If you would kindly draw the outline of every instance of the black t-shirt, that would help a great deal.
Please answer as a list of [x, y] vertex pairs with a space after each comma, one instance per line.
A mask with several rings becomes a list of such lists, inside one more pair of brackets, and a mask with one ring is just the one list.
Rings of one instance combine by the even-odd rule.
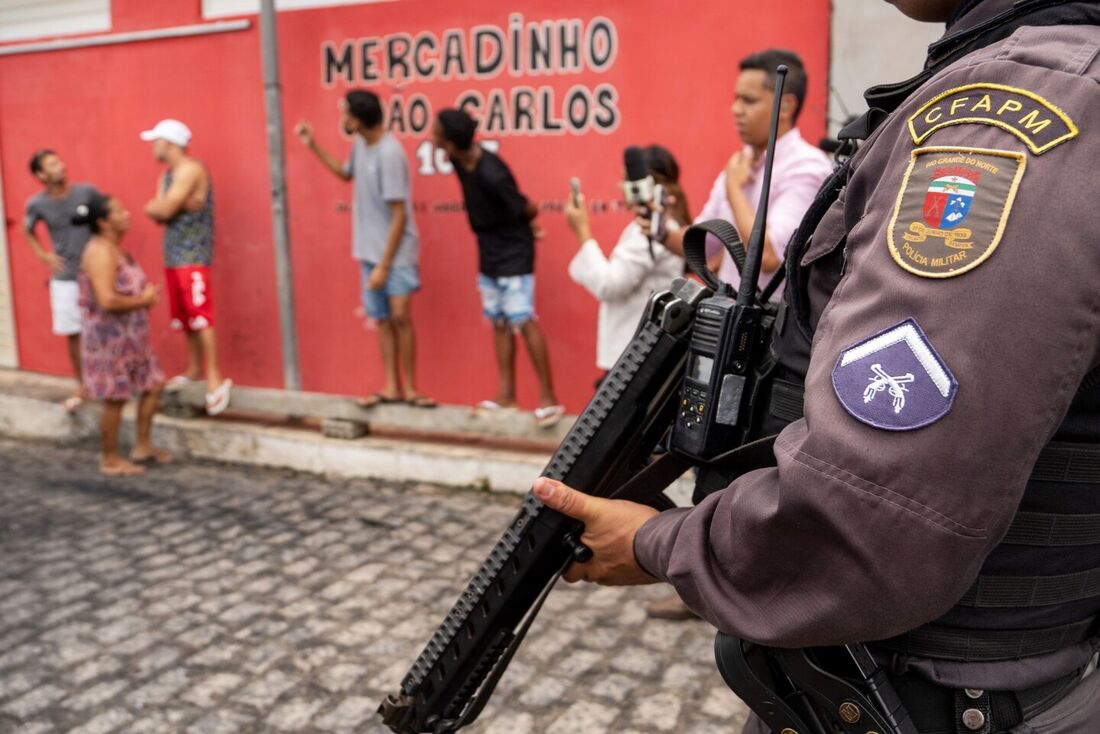
[[534, 237], [525, 210], [529, 201], [519, 190], [512, 173], [498, 156], [483, 149], [474, 171], [467, 171], [458, 161], [453, 161], [463, 192], [469, 222], [477, 237], [480, 273], [490, 277], [505, 277], [534, 273]]

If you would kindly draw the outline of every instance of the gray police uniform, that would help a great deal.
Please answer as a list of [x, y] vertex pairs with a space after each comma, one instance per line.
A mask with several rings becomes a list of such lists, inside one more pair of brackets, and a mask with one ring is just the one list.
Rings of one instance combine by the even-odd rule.
[[939, 67], [905, 97], [830, 184], [836, 201], [807, 215], [818, 219], [810, 237], [796, 235], [786, 258], [791, 268], [776, 349], [788, 371], [805, 374], [805, 417], [784, 429], [775, 444], [776, 467], [748, 473], [691, 509], [668, 510], [645, 524], [636, 535], [635, 552], [641, 567], [674, 585], [687, 604], [724, 632], [769, 646], [800, 647], [865, 642], [890, 668], [922, 731], [1096, 732], [1100, 728], [1100, 675], [1087, 675], [1100, 640], [1100, 387], [1093, 384], [1100, 359], [1100, 184], [1095, 171], [1100, 155], [1100, 30], [1096, 3], [1066, 3], [988, 33], [1015, 8], [1011, 0], [984, 0], [952, 24], [941, 50], [983, 31], [981, 40]]

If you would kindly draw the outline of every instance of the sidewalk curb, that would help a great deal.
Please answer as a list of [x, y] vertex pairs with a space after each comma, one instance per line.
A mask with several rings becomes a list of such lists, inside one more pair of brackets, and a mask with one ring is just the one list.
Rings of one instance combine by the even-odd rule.
[[[154, 423], [154, 441], [179, 457], [291, 470], [347, 478], [367, 478], [401, 482], [419, 482], [513, 494], [525, 494], [551, 458], [550, 453], [520, 451], [389, 438], [368, 437], [351, 440], [328, 438], [311, 429], [279, 427], [231, 420], [203, 418], [178, 418], [158, 414]], [[53, 441], [67, 444], [98, 442], [100, 405], [88, 402], [73, 414], [67, 414], [59, 401], [69, 383], [50, 376], [23, 374], [9, 376], [8, 392], [0, 391], [0, 437]], [[124, 411], [120, 442], [125, 448], [134, 441], [134, 405], [130, 402]], [[667, 492], [679, 504], [685, 504], [692, 491], [691, 483], [682, 477]]]
[[[483, 449], [377, 438], [350, 440], [330, 439], [308, 430], [271, 427], [206, 419], [182, 419], [158, 415], [154, 424], [154, 440], [177, 455], [231, 463], [287, 469], [343, 477], [422, 482], [524, 494], [549, 460], [549, 455]], [[100, 407], [88, 404], [70, 416], [60, 404], [0, 393], [0, 435], [12, 438], [47, 440], [74, 443], [97, 440]], [[128, 406], [123, 418], [122, 444], [130, 444], [134, 436], [133, 406]]]

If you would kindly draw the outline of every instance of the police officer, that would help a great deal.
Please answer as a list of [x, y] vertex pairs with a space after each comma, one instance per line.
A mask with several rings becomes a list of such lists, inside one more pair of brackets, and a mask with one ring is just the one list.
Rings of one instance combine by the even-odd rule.
[[[1100, 268], [1100, 118], [1100, 3], [1048, 0], [892, 0], [909, 17], [948, 23], [946, 37], [932, 46], [925, 71], [908, 83], [870, 91], [862, 148], [827, 182], [788, 249], [789, 281], [773, 347], [787, 370], [805, 376], [805, 417], [787, 426], [775, 443], [776, 467], [747, 473], [693, 508], [661, 512], [632, 503], [591, 498], [547, 479], [534, 489], [546, 504], [584, 522], [593, 560], [570, 567], [565, 578], [608, 584], [672, 583], [688, 605], [724, 632], [765, 645], [787, 648], [865, 642], [886, 665], [921, 732], [1096, 732], [1100, 728], [1100, 675], [1090, 675], [1100, 643]], [[745, 731], [765, 730], [753, 720]]]

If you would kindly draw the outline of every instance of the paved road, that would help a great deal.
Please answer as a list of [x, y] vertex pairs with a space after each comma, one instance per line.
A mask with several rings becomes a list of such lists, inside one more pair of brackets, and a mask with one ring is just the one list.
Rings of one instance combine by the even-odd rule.
[[[0, 734], [137, 732], [203, 734], [242, 732], [385, 732], [373, 714], [379, 701], [399, 680], [514, 512], [518, 500], [424, 486], [394, 486], [377, 482], [328, 480], [309, 475], [204, 464], [161, 468], [140, 479], [100, 479], [93, 451], [0, 440]], [[663, 593], [659, 587], [625, 590], [562, 586], [555, 590], [481, 720], [467, 731], [496, 734], [634, 732], [732, 733], [743, 719], [743, 708], [723, 686], [711, 662], [712, 631], [704, 623], [649, 622], [642, 611], [645, 601]]]

